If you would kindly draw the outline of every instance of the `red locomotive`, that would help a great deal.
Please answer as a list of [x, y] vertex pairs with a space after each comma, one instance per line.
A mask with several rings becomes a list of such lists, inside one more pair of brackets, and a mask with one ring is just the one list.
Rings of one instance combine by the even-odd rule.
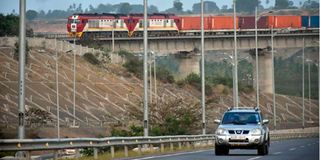
[[[143, 14], [132, 14], [126, 15], [102, 13], [104, 14], [75, 14], [68, 17], [67, 29], [70, 36], [79, 38], [102, 37], [111, 37], [113, 33], [115, 37], [135, 37], [143, 35]], [[148, 15], [148, 36], [165, 36], [188, 35], [200, 35], [200, 16], [178, 16], [171, 14], [160, 14], [156, 13]], [[312, 28], [319, 28], [319, 16], [283, 16], [274, 15], [270, 16], [265, 16], [260, 18], [257, 26], [259, 30], [268, 30], [272, 28], [278, 29], [283, 28], [299, 29]], [[234, 27], [233, 16], [204, 16], [204, 27], [206, 35], [225, 34], [232, 32]], [[236, 19], [236, 28], [241, 31], [253, 31], [254, 27], [254, 16], [238, 16]]]

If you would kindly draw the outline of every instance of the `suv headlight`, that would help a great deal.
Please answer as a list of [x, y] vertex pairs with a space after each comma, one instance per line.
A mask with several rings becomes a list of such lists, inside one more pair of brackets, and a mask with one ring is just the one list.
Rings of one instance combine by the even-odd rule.
[[228, 134], [227, 130], [222, 128], [218, 128], [216, 131], [216, 135], [223, 135]]
[[258, 128], [254, 128], [256, 129], [253, 129], [250, 131], [252, 135], [261, 135], [262, 134], [262, 130]]

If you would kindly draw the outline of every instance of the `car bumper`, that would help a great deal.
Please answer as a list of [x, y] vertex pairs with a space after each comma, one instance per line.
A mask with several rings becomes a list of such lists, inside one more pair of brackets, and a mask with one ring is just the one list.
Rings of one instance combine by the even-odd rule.
[[263, 144], [264, 140], [263, 136], [261, 135], [216, 135], [215, 140], [215, 144], [221, 146], [226, 146], [230, 148], [255, 148]]

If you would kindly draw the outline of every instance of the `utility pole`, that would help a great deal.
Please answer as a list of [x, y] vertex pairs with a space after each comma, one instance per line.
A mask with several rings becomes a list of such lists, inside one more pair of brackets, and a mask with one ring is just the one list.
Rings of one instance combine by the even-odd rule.
[[148, 137], [148, 95], [147, 97], [148, 91], [148, 81], [147, 83], [148, 77], [148, 68], [147, 64], [148, 58], [147, 52], [148, 54], [148, 43], [147, 38], [148, 34], [147, 29], [148, 25], [147, 18], [147, 9], [148, 5], [147, 4], [147, 0], [144, 0], [144, 36], [143, 40], [144, 42], [144, 58], [143, 62], [144, 78], [144, 111], [143, 109], [144, 119], [143, 123], [144, 129], [144, 137]]
[[236, 0], [233, 1], [234, 7], [233, 5], [234, 9], [234, 19], [233, 17], [234, 21], [234, 61], [235, 73], [234, 71], [235, 77], [235, 98], [236, 106], [234, 107], [238, 108], [239, 107], [238, 92], [238, 68], [237, 47], [237, 37], [236, 33], [237, 35], [236, 20]]
[[205, 64], [204, 57], [205, 59], [204, 54], [204, 7], [203, 0], [201, 0], [201, 87], [202, 95], [201, 99], [202, 111], [202, 134], [205, 135], [206, 133], [206, 121], [205, 116], [206, 118], [205, 105], [205, 67], [204, 62]]
[[153, 52], [154, 58], [154, 84], [155, 98], [155, 103], [157, 103], [157, 87], [156, 72], [156, 52]]
[[56, 60], [56, 67], [55, 65], [56, 69], [56, 96], [57, 112], [57, 138], [60, 139], [60, 113], [59, 109], [60, 111], [59, 104], [59, 78], [58, 74], [59, 70], [58, 61], [58, 56], [57, 45], [57, 41], [55, 37], [55, 44]]
[[257, 29], [257, 20], [258, 22], [257, 15], [257, 7], [255, 7], [255, 54], [256, 58], [255, 56], [256, 60], [256, 105], [259, 109], [260, 108], [259, 103], [259, 66], [258, 51], [258, 38], [257, 34], [258, 36]]
[[20, 10], [19, 29], [19, 112], [18, 116], [19, 118], [18, 137], [20, 139], [24, 139], [25, 137], [25, 70], [26, 52], [26, 25], [25, 20], [26, 4], [26, 0], [20, 0]]
[[272, 59], [271, 57], [272, 61], [272, 84], [273, 100], [273, 113], [274, 125], [274, 129], [276, 129], [276, 110], [275, 95], [275, 77], [274, 68], [275, 70], [274, 61], [274, 40], [273, 25], [271, 28], [271, 49]]
[[73, 82], [74, 80], [73, 87], [73, 126], [74, 128], [76, 123], [75, 120], [76, 119], [75, 112], [76, 102], [75, 100], [76, 96], [75, 98], [76, 94], [75, 95], [76, 90], [76, 60], [75, 45], [75, 38], [74, 36], [73, 43]]
[[305, 40], [303, 37], [303, 41], [302, 56], [302, 126], [304, 129], [305, 125], [305, 103], [304, 105], [305, 100], [303, 99], [305, 99], [304, 95], [305, 97], [304, 92], [305, 88], [304, 87], [304, 69], [305, 69], [304, 65], [304, 61], [305, 57], [304, 59], [305, 53], [304, 54], [305, 50]]

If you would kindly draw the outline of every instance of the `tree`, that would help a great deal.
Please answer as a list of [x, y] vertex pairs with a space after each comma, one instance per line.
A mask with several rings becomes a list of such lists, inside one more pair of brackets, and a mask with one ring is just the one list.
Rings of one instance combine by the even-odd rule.
[[318, 2], [315, 0], [307, 0], [309, 1], [305, 1], [302, 6], [302, 8], [309, 9], [307, 8], [312, 9], [318, 9], [319, 7], [319, 2]]
[[151, 13], [158, 13], [159, 11], [157, 7], [153, 5], [150, 5], [148, 9], [148, 12]]
[[181, 0], [174, 0], [173, 4], [173, 8], [175, 8], [177, 12], [181, 12], [179, 13], [183, 12], [183, 3], [179, 1]]
[[[209, 1], [205, 1], [204, 4], [204, 13], [214, 13], [219, 11], [219, 7], [217, 6], [215, 2]], [[193, 13], [200, 13], [201, 11], [201, 3], [194, 3], [192, 9]]]
[[275, 9], [285, 9], [289, 8], [290, 5], [289, 0], [276, 0], [275, 3]]
[[260, 2], [259, 0], [237, 0], [236, 2], [236, 6], [237, 12], [246, 12], [253, 13], [255, 9], [255, 7], [259, 6]]
[[36, 18], [38, 16], [38, 12], [37, 12], [33, 10], [28, 10], [26, 13], [26, 17], [28, 20], [32, 20]]
[[120, 7], [118, 11], [118, 13], [127, 14], [129, 14], [132, 8], [131, 7], [129, 3], [120, 3]]

